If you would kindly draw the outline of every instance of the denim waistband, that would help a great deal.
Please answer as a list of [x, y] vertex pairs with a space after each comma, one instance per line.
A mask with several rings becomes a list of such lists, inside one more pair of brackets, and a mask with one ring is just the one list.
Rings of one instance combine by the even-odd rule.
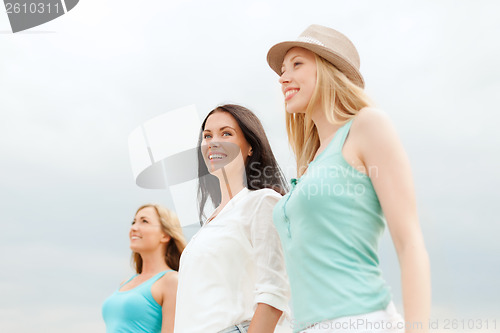
[[233, 326], [231, 326], [221, 331], [218, 332], [221, 333], [246, 333], [250, 325], [250, 321], [245, 321], [241, 323]]

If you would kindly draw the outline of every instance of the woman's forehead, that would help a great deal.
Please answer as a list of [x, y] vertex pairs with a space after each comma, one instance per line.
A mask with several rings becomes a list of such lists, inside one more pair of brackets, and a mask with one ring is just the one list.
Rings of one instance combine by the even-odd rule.
[[225, 126], [229, 126], [237, 130], [239, 127], [236, 121], [232, 115], [226, 112], [216, 112], [209, 116], [209, 117], [206, 122], [205, 126], [205, 130], [219, 130], [221, 127]]
[[156, 210], [152, 207], [147, 207], [143, 208], [137, 212], [136, 217], [147, 217], [156, 216]]
[[296, 56], [310, 57], [314, 57], [314, 52], [311, 51], [301, 47], [294, 47], [290, 49], [289, 49], [285, 55], [284, 60], [285, 61], [286, 61]]

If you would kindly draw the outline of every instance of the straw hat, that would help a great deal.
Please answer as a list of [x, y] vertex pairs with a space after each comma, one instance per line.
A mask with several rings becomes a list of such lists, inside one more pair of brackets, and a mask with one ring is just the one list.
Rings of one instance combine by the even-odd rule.
[[269, 51], [267, 55], [267, 61], [271, 68], [279, 75], [281, 75], [281, 69], [284, 57], [289, 50], [294, 47], [301, 47], [309, 50], [327, 60], [343, 73], [354, 83], [364, 89], [364, 81], [359, 69], [360, 65], [360, 61], [358, 53], [353, 43], [343, 34], [333, 29], [319, 25], [311, 25], [298, 37], [296, 41], [288, 41], [276, 44]]

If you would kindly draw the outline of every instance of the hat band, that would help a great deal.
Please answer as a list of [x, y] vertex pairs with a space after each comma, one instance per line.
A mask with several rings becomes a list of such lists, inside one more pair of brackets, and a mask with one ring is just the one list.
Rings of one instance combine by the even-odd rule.
[[321, 42], [311, 37], [307, 36], [301, 36], [296, 40], [300, 42], [305, 42], [314, 44], [319, 45], [325, 47], [325, 45]]

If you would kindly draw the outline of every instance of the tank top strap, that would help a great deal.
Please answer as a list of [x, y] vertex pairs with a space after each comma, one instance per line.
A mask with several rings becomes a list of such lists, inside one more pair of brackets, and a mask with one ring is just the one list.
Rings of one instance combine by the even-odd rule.
[[333, 154], [334, 153], [341, 151], [344, 145], [346, 139], [351, 127], [353, 120], [354, 119], [351, 119], [345, 124], [337, 130], [333, 139], [332, 146], [330, 150]]
[[168, 272], [173, 271], [175, 271], [171, 269], [160, 272], [147, 281], [148, 286], [153, 284], [167, 273]]
[[117, 289], [119, 289], [128, 283], [137, 276], [138, 276], [138, 274], [134, 274], [133, 276], [126, 281], [120, 284], [119, 288]]

